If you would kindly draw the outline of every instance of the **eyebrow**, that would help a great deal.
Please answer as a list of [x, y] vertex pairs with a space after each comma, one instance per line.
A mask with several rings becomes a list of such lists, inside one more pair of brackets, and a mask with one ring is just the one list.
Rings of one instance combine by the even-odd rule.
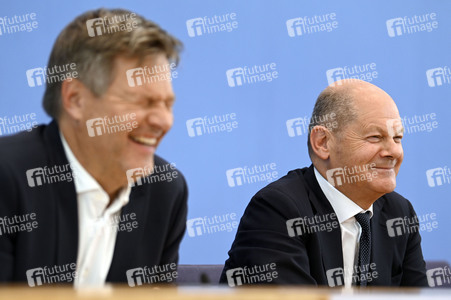
[[[365, 130], [367, 131], [376, 130], [380, 132], [388, 132], [388, 128], [386, 127], [382, 127], [378, 125], [372, 125], [368, 126]], [[402, 124], [401, 122], [401, 128], [402, 128], [401, 132], [404, 133], [405, 130], [403, 125]]]

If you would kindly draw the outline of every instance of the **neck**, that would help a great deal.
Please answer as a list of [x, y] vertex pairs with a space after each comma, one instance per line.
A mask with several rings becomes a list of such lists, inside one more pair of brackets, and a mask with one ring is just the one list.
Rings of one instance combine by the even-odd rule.
[[[339, 191], [360, 207], [365, 210], [369, 209], [374, 202], [378, 199], [384, 195], [384, 193], [377, 193], [373, 191], [369, 190], [362, 186], [351, 185], [349, 184], [342, 185], [333, 187]], [[327, 180], [326, 172], [326, 168], [321, 168], [316, 168], [323, 178]]]
[[[105, 160], [100, 157], [95, 157], [86, 151], [87, 147], [82, 147], [83, 143], [78, 138], [76, 131], [81, 132], [81, 128], [77, 128], [72, 124], [67, 124], [67, 122], [60, 122], [59, 125], [61, 131], [67, 143], [73, 154], [80, 164], [97, 182], [108, 195], [110, 199], [109, 206], [117, 196], [122, 188], [127, 184], [125, 181], [125, 176], [118, 176], [119, 172], [111, 169], [108, 164], [104, 164]], [[104, 175], [108, 173], [108, 177]]]

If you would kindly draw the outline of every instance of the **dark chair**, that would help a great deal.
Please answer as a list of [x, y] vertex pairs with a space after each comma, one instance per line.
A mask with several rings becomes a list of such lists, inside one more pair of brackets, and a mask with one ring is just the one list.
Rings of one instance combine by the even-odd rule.
[[182, 285], [192, 285], [209, 284], [218, 285], [221, 273], [224, 265], [178, 265], [178, 271], [177, 284]]
[[[178, 265], [178, 274], [177, 283], [181, 285], [190, 285], [211, 284], [215, 285], [219, 284], [220, 275], [221, 275], [224, 265]], [[451, 270], [449, 263], [446, 261], [426, 261], [426, 270], [440, 268], [444, 270], [446, 269]], [[446, 280], [443, 280], [441, 285], [438, 284], [434, 287], [441, 288], [451, 288], [451, 283]]]

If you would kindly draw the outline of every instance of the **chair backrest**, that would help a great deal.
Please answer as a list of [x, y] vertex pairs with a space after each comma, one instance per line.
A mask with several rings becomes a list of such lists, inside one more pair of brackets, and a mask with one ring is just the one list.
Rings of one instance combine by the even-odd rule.
[[177, 284], [184, 285], [190, 285], [209, 284], [218, 285], [219, 281], [224, 265], [178, 265], [178, 271]]
[[[215, 285], [219, 284], [219, 280], [224, 266], [225, 265], [220, 264], [216, 265], [178, 265], [178, 274], [177, 283], [181, 285], [188, 285], [211, 284]], [[446, 261], [426, 261], [426, 270], [437, 269], [438, 272], [444, 272], [445, 269], [451, 270], [449, 263]], [[439, 281], [435, 281], [435, 278], [428, 278], [428, 281], [433, 280], [429, 284], [433, 284], [438, 288], [450, 288], [451, 284], [445, 280]]]

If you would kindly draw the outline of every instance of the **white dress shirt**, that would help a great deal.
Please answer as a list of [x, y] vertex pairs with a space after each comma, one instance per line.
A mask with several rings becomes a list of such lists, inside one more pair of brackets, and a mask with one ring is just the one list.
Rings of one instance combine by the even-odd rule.
[[358, 261], [359, 246], [359, 242], [361, 231], [361, 227], [354, 217], [356, 214], [370, 211], [370, 219], [373, 214], [373, 206], [372, 204], [368, 210], [364, 210], [354, 202], [347, 197], [333, 186], [314, 168], [314, 172], [321, 189], [330, 203], [336, 214], [338, 220], [340, 224], [342, 244], [344, 276], [345, 287], [351, 287], [352, 283], [352, 277], [354, 269], [354, 263]]
[[75, 287], [100, 287], [104, 285], [112, 261], [117, 233], [117, 224], [120, 217], [122, 207], [128, 203], [131, 188], [129, 187], [122, 189], [118, 196], [109, 207], [107, 207], [110, 201], [108, 195], [94, 178], [86, 171], [73, 154], [62, 133], [60, 133], [61, 138], [66, 155], [75, 175], [74, 182], [77, 195], [79, 230], [77, 264], [77, 276], [74, 281]]

